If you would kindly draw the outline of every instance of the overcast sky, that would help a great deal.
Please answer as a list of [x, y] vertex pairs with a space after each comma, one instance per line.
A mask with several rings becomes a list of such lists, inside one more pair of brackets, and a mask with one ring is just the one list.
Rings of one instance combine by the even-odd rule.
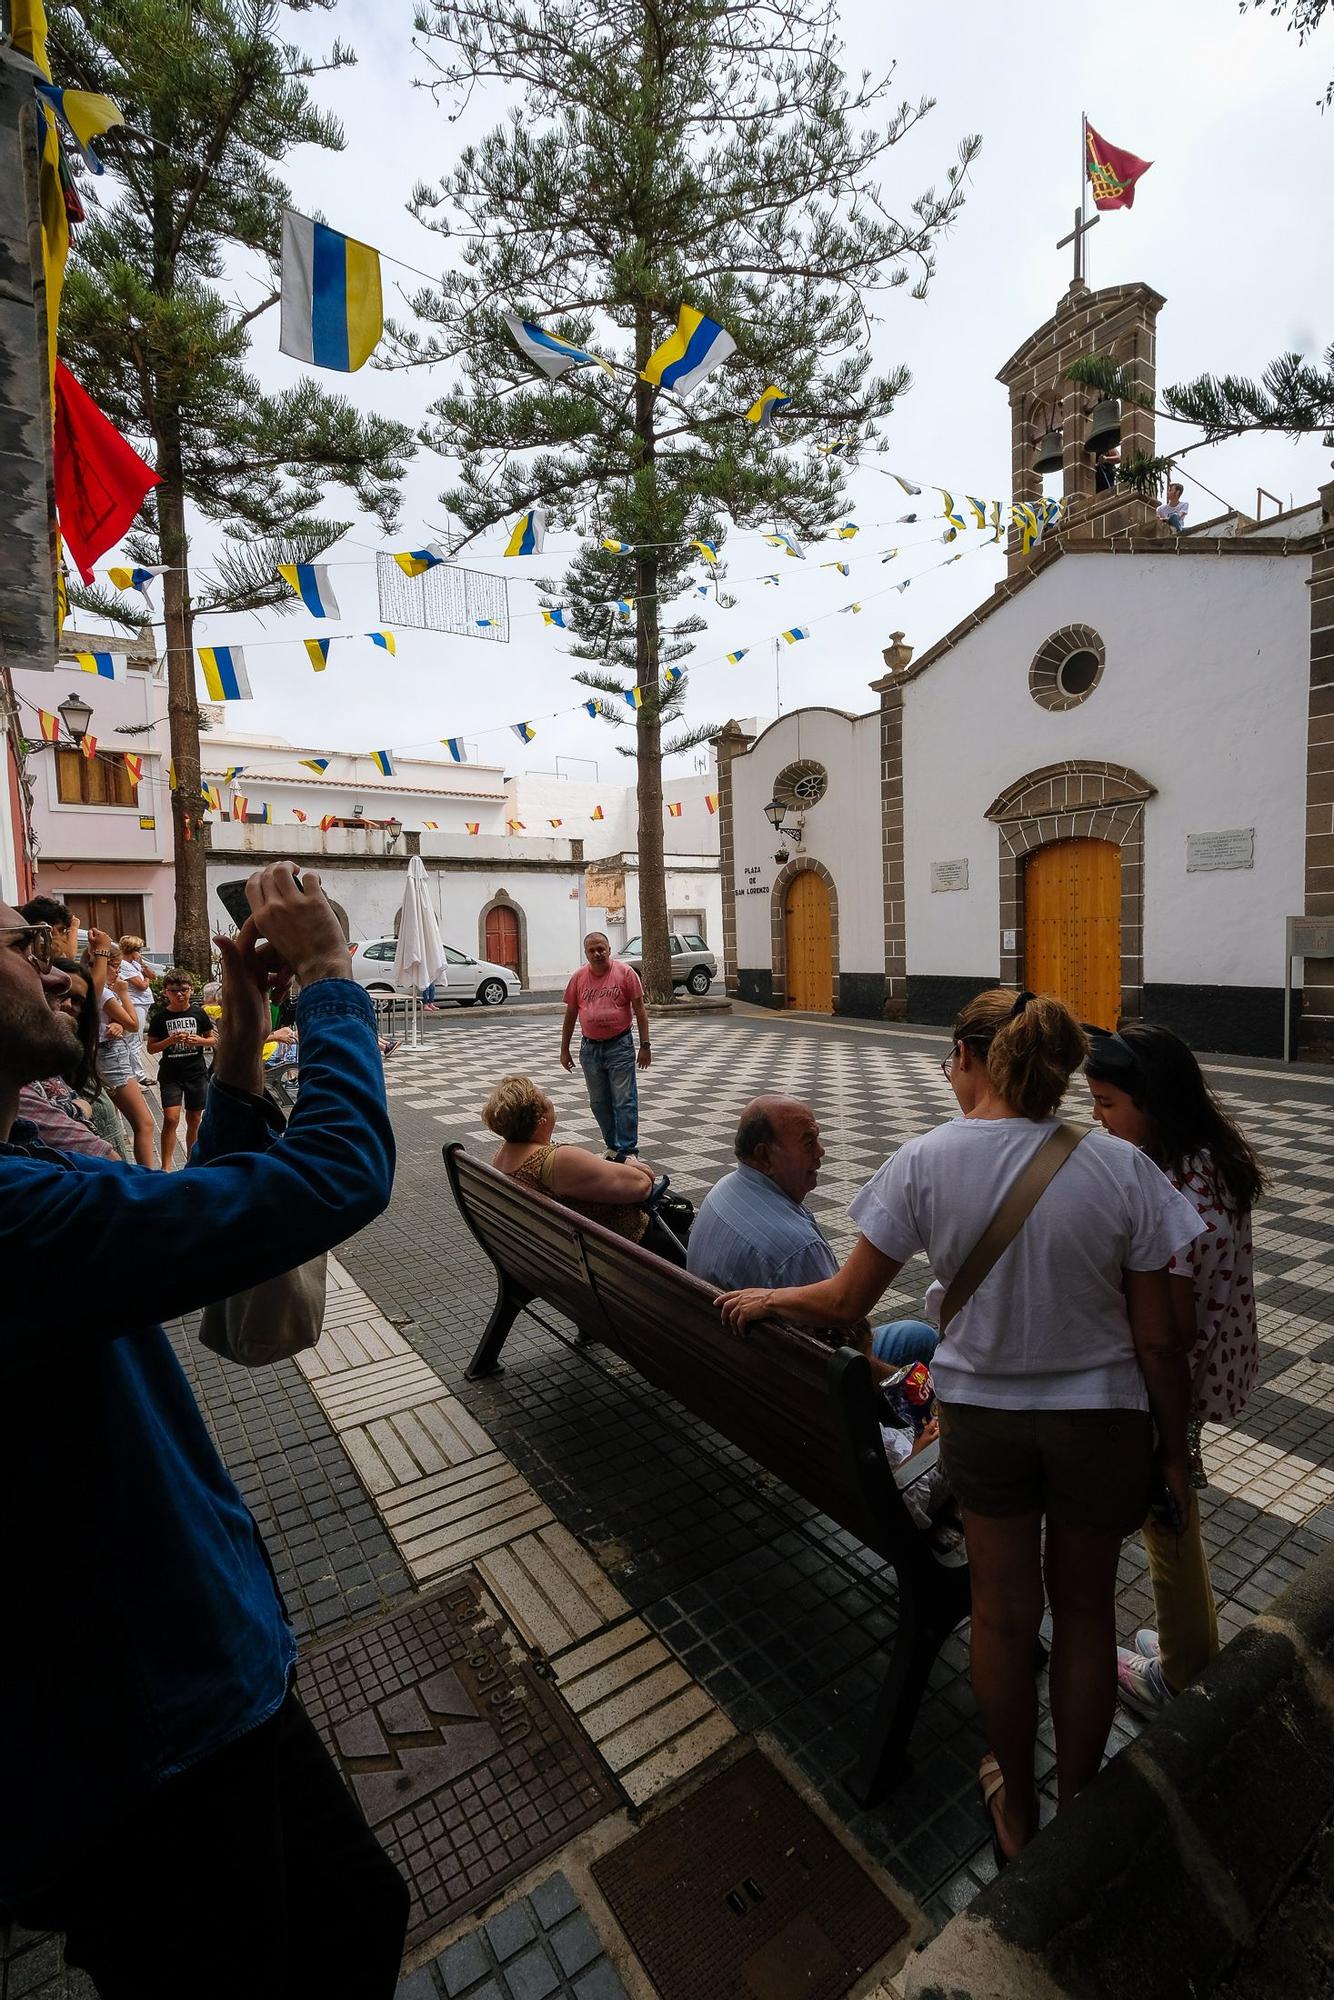
[[[1081, 110], [1108, 140], [1154, 161], [1131, 211], [1105, 215], [1089, 240], [1092, 285], [1146, 280], [1168, 299], [1159, 322], [1159, 384], [1213, 369], [1253, 374], [1287, 347], [1317, 355], [1334, 336], [1326, 199], [1334, 140], [1334, 117], [1316, 106], [1334, 53], [1330, 34], [1302, 48], [1265, 14], [1240, 16], [1232, 0], [1125, 0], [1111, 13], [1048, 1], [1031, 10], [888, 6], [884, 0], [844, 0], [847, 68], [897, 66], [895, 96], [936, 95], [937, 109], [888, 159], [885, 182], [891, 207], [942, 181], [960, 135], [977, 130], [984, 140], [960, 221], [939, 249], [939, 274], [925, 302], [890, 294], [879, 307], [875, 362], [908, 365], [914, 380], [888, 427], [889, 464], [915, 478], [990, 497], [1009, 493], [1008, 407], [995, 370], [1054, 309], [1069, 280], [1070, 252], [1054, 249], [1079, 199]], [[327, 672], [313, 676], [299, 639], [329, 628], [302, 617], [213, 619], [198, 638], [247, 644], [255, 701], [229, 709], [232, 728], [278, 732], [310, 749], [404, 748], [459, 734], [508, 769], [553, 770], [557, 758], [597, 760], [604, 781], [631, 776], [606, 727], [579, 714], [544, 723], [526, 750], [506, 728], [580, 700], [559, 637], [531, 616], [537, 595], [518, 578], [559, 570], [571, 538], [552, 535], [545, 560], [500, 563], [501, 531], [473, 546], [469, 559], [510, 578], [511, 645], [399, 630], [396, 661], [365, 644], [334, 649]], [[889, 631], [900, 627], [920, 653], [987, 594], [1004, 570], [1001, 550], [981, 551], [896, 595], [885, 587], [948, 553], [920, 541], [939, 527], [886, 527], [909, 503], [868, 465], [852, 475], [849, 512], [863, 527], [856, 541], [812, 549], [804, 565], [771, 555], [755, 534], [734, 534], [727, 549], [736, 609], [711, 607], [694, 677], [692, 720], [775, 712], [774, 631], [811, 621], [810, 641], [781, 651], [783, 708], [815, 701], [866, 710]], [[315, 80], [318, 98], [344, 121], [348, 143], [342, 155], [300, 151], [283, 164], [297, 204], [427, 272], [440, 267], [439, 242], [405, 212], [412, 182], [446, 172], [461, 141], [489, 129], [507, 109], [503, 91], [478, 97], [458, 124], [412, 83], [426, 68], [412, 44], [410, 0], [343, 0], [333, 16], [297, 19], [297, 32], [315, 49], [335, 31], [358, 50], [358, 68]], [[1258, 485], [1301, 502], [1329, 475], [1329, 452], [1271, 437], [1194, 453], [1188, 470], [1228, 501], [1253, 510]], [[401, 532], [388, 540], [363, 519], [337, 551], [343, 630], [378, 625], [372, 550], [416, 545], [444, 521], [435, 500], [449, 469], [423, 454], [409, 471]], [[384, 374], [324, 377], [363, 405], [414, 423], [443, 384], [438, 373]], [[297, 380], [300, 367], [277, 352], [277, 311], [257, 321], [251, 365], [267, 389]], [[385, 264], [386, 310], [402, 318], [414, 277]], [[262, 274], [237, 266], [238, 295], [253, 300]], [[816, 565], [838, 556], [855, 562], [849, 580]], [[1221, 510], [1192, 485], [1193, 519]], [[778, 590], [743, 581], [771, 568], [783, 576]], [[875, 553], [897, 541], [902, 559], [882, 569]], [[715, 656], [745, 646], [750, 656], [734, 669]], [[858, 616], [827, 616], [854, 598], [865, 606]], [[327, 511], [344, 518], [343, 495], [332, 491]]]

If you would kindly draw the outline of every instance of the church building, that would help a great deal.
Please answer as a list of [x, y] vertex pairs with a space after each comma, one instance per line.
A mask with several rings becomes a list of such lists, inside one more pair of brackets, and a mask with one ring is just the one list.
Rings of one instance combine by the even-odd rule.
[[1158, 518], [1155, 504], [1100, 479], [1098, 456], [1117, 435], [1126, 456], [1156, 451], [1153, 411], [1127, 399], [1118, 410], [1065, 377], [1076, 355], [1110, 356], [1152, 398], [1159, 295], [1141, 283], [1091, 291], [1077, 278], [1053, 315], [999, 371], [1010, 398], [1014, 498], [1041, 500], [1044, 472], [1060, 472], [1066, 514], [1027, 554], [1012, 535], [1005, 580], [921, 658], [895, 633], [865, 715], [814, 706], [790, 713], [753, 738], [729, 723], [718, 742], [725, 957], [729, 992], [767, 1006], [947, 1025], [967, 996], [998, 980], [1060, 995], [1086, 1023], [1145, 1018], [1171, 1026], [1200, 1049], [1281, 1055], [1289, 919], [1306, 919], [1305, 960], [1294, 964], [1294, 1053], [1334, 1055], [1334, 483], [1312, 504], [1256, 522], [1234, 513], [1178, 531]]

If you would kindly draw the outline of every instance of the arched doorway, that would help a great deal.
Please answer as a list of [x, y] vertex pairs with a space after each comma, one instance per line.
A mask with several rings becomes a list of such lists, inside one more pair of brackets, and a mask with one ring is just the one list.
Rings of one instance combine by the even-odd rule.
[[516, 910], [512, 905], [496, 903], [487, 911], [485, 919], [485, 940], [484, 957], [490, 962], [508, 967], [517, 974], [521, 973], [520, 927]]
[[1025, 983], [1034, 992], [1052, 993], [1063, 1000], [1081, 1021], [1112, 1030], [1120, 1014], [1121, 853], [1117, 846], [1107, 841], [1079, 838], [1049, 843], [1030, 854], [1024, 867]]
[[833, 1014], [833, 966], [830, 897], [825, 881], [812, 869], [804, 869], [794, 875], [787, 887], [784, 908], [787, 1006], [803, 1011]]

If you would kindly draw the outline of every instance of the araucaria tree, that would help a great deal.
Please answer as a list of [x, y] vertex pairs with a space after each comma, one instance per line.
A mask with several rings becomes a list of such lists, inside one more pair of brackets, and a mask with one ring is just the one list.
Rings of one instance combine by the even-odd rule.
[[[63, 85], [110, 94], [142, 140], [117, 132], [100, 144], [113, 171], [101, 182], [79, 179], [90, 218], [75, 231], [58, 344], [74, 373], [121, 430], [134, 439], [162, 477], [128, 545], [135, 561], [162, 565], [171, 752], [177, 786], [172, 798], [176, 889], [175, 955], [181, 963], [206, 970], [210, 954], [193, 647], [193, 619], [205, 610], [283, 608], [296, 602], [274, 575], [277, 560], [311, 559], [346, 530], [347, 523], [315, 518], [322, 487], [337, 482], [390, 529], [412, 436], [404, 426], [361, 415], [347, 400], [308, 380], [279, 395], [264, 395], [245, 365], [252, 321], [278, 300], [275, 279], [248, 310], [223, 294], [228, 254], [251, 250], [276, 274], [286, 189], [273, 167], [296, 144], [342, 149], [342, 130], [313, 103], [306, 81], [320, 67], [340, 67], [354, 58], [336, 43], [327, 62], [318, 66], [279, 35], [280, 8], [270, 0], [60, 0], [50, 9], [52, 70]], [[223, 529], [224, 549], [199, 597], [192, 586], [189, 509]], [[112, 593], [72, 592], [73, 600], [134, 626], [142, 617]], [[329, 7], [333, 0], [289, 0], [290, 12]]]
[[[799, 538], [818, 535], [834, 520], [844, 476], [838, 455], [819, 451], [850, 437], [865, 446], [907, 385], [907, 371], [871, 372], [873, 295], [909, 283], [921, 297], [933, 271], [935, 241], [957, 213], [977, 139], [965, 139], [940, 194], [928, 190], [896, 214], [881, 182], [889, 154], [931, 109], [930, 100], [889, 107], [891, 76], [844, 77], [832, 0], [612, 0], [592, 9], [576, 0], [425, 0], [417, 18], [440, 96], [453, 101], [493, 81], [516, 92], [510, 119], [465, 152], [440, 185], [415, 190], [416, 213], [456, 247], [457, 267], [411, 302], [427, 328], [398, 331], [400, 364], [456, 363], [457, 378], [433, 406], [424, 439], [459, 468], [443, 499], [469, 536], [533, 504], [566, 529], [586, 521], [633, 553], [602, 552], [577, 564], [565, 583], [578, 608], [576, 653], [618, 663], [621, 633], [632, 631], [638, 763], [639, 856], [645, 980], [653, 997], [670, 996], [662, 816], [662, 636], [668, 598], [684, 585], [696, 538], [722, 542], [727, 525], [780, 524]], [[736, 355], [684, 399], [640, 376], [686, 303], [722, 324], [736, 340]], [[613, 363], [612, 373], [587, 364], [549, 384], [512, 344], [504, 313], [529, 317]], [[772, 429], [747, 422], [744, 412], [770, 383], [791, 398]], [[596, 603], [634, 598], [629, 627]]]

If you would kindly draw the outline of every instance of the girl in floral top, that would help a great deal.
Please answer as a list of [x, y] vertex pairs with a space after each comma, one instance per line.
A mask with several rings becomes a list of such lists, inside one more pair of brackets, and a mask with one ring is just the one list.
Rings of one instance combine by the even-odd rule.
[[[1111, 1133], [1141, 1147], [1195, 1207], [1207, 1231], [1177, 1252], [1170, 1267], [1175, 1318], [1189, 1356], [1193, 1395], [1190, 1439], [1195, 1487], [1206, 1485], [1199, 1449], [1202, 1424], [1237, 1417], [1258, 1377], [1260, 1359], [1253, 1277], [1251, 1209], [1265, 1181], [1249, 1142], [1209, 1088], [1192, 1051], [1169, 1029], [1141, 1024], [1110, 1034], [1093, 1032], [1086, 1070], [1095, 1116]], [[1218, 1650], [1217, 1624], [1195, 1493], [1182, 1532], [1152, 1516], [1143, 1530], [1154, 1593], [1158, 1630], [1138, 1632], [1135, 1651], [1119, 1651], [1118, 1680], [1122, 1698], [1140, 1714], [1151, 1715], [1200, 1672]]]

